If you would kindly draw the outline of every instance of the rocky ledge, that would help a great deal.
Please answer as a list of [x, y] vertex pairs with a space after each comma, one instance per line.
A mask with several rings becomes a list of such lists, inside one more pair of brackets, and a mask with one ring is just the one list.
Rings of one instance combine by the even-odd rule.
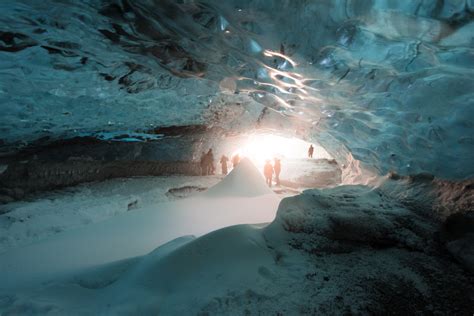
[[61, 188], [79, 184], [84, 182], [101, 181], [113, 178], [139, 176], [188, 175], [200, 175], [200, 168], [195, 152], [201, 152], [201, 147], [207, 147], [207, 140], [213, 131], [201, 126], [180, 126], [155, 129], [149, 134], [104, 134], [52, 141], [39, 141], [1, 158], [0, 166], [0, 203], [5, 203], [22, 198], [31, 193]]

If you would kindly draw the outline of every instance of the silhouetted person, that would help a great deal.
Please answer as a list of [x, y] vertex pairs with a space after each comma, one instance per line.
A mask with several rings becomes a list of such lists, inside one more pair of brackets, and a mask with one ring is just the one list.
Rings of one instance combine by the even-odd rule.
[[272, 179], [273, 171], [273, 167], [270, 162], [271, 161], [267, 160], [264, 166], [264, 175], [266, 179], [266, 182], [270, 188], [272, 185]]
[[238, 165], [240, 161], [240, 157], [239, 154], [237, 154], [233, 156], [232, 159], [233, 168], [234, 168]]
[[284, 55], [285, 55], [285, 48], [282, 42], [280, 45], [280, 53]]
[[201, 175], [206, 175], [207, 171], [207, 166], [206, 161], [207, 156], [204, 151], [203, 151], [200, 159]]
[[274, 160], [274, 165], [273, 169], [274, 169], [276, 185], [280, 185], [280, 180], [279, 176], [281, 171], [281, 163], [280, 159], [276, 158]]
[[227, 175], [228, 171], [227, 163], [229, 160], [229, 158], [227, 156], [223, 155], [222, 156], [220, 160], [221, 165], [222, 169], [222, 173], [223, 175]]
[[215, 169], [214, 164], [214, 156], [212, 150], [213, 149], [209, 149], [208, 153], [206, 154], [207, 158], [207, 175], [215, 174], [214, 173]]
[[311, 144], [308, 150], [308, 157], [311, 158], [313, 157], [314, 149], [313, 145]]

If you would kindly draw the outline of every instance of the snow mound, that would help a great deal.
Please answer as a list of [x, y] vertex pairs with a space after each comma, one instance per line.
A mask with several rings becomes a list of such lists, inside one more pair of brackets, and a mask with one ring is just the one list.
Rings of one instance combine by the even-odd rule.
[[[155, 314], [159, 311], [159, 315], [186, 315], [207, 314], [205, 308], [207, 302], [217, 298], [225, 297], [231, 287], [233, 292], [243, 292], [256, 282], [269, 286], [273, 285], [272, 279], [268, 277], [277, 268], [272, 254], [266, 247], [264, 238], [259, 227], [251, 225], [237, 225], [215, 231], [195, 240], [173, 241], [158, 248], [151, 253], [141, 258], [137, 264], [124, 273], [114, 286], [113, 290], [116, 294], [110, 310], [113, 314], [118, 310], [126, 314], [133, 314], [136, 309], [136, 302], [142, 302], [140, 307], [144, 314]], [[221, 314], [211, 310], [210, 314]], [[196, 303], [189, 304], [190, 300]]]
[[[284, 199], [280, 204], [276, 219], [268, 226], [246, 224], [227, 227], [202, 235], [198, 226], [229, 217], [220, 205], [230, 205], [234, 215], [244, 212], [259, 215], [248, 206], [255, 205], [255, 200], [276, 199], [276, 195], [266, 195], [258, 198], [192, 199], [171, 203], [167, 212], [178, 217], [173, 221], [151, 216], [166, 212], [162, 204], [160, 212], [149, 208], [138, 221], [141, 211], [127, 212], [118, 223], [94, 223], [95, 229], [76, 233], [83, 246], [69, 243], [58, 249], [53, 240], [43, 242], [43, 247], [51, 253], [39, 252], [34, 244], [22, 249], [27, 257], [20, 257], [12, 251], [0, 256], [0, 313], [5, 315], [42, 314], [81, 315], [87, 314], [127, 315], [239, 315], [243, 314], [284, 315], [395, 314], [469, 314], [472, 310], [472, 278], [449, 256], [440, 251], [438, 237], [440, 221], [416, 214], [419, 206], [410, 209], [378, 188], [360, 186], [339, 186], [323, 190], [307, 190], [301, 195]], [[472, 253], [465, 250], [471, 240], [471, 214], [453, 217], [444, 227], [444, 237], [457, 243], [447, 246], [462, 259], [470, 260]], [[52, 259], [48, 266], [62, 258], [71, 258], [75, 252], [90, 263], [33, 286], [31, 270], [37, 269], [38, 263]], [[182, 236], [183, 232], [201, 237], [162, 238], [150, 234], [171, 228], [175, 236]], [[90, 260], [111, 250], [121, 251], [120, 256], [99, 262]], [[145, 242], [150, 246], [139, 253], [123, 252], [123, 248], [135, 249]], [[98, 233], [108, 231], [109, 241], [97, 247], [106, 236]], [[107, 226], [114, 226], [118, 230], [111, 233]], [[177, 228], [187, 218], [186, 227]]]
[[210, 197], [226, 197], [230, 196], [251, 197], [259, 196], [273, 193], [273, 191], [267, 186], [263, 177], [259, 171], [249, 159], [245, 158], [240, 162], [238, 166], [231, 171], [222, 181], [209, 189], [204, 195]]
[[[199, 197], [147, 206], [136, 210], [119, 214], [112, 218], [52, 235], [42, 240], [29, 239], [32, 243], [24, 246], [11, 248], [0, 254], [0, 315], [2, 311], [2, 295], [23, 288], [51, 281], [73, 272], [89, 267], [106, 264], [145, 255], [157, 247], [181, 236], [188, 235], [201, 236], [218, 229], [232, 225], [255, 223], [267, 223], [273, 221], [280, 201], [276, 194], [255, 197], [243, 197], [213, 198]], [[98, 279], [85, 277], [79, 282], [87, 288], [98, 288], [113, 281], [116, 277], [115, 271], [121, 270], [122, 263], [110, 268], [111, 272]], [[112, 203], [111, 213], [117, 205]], [[103, 273], [99, 271], [95, 275]]]

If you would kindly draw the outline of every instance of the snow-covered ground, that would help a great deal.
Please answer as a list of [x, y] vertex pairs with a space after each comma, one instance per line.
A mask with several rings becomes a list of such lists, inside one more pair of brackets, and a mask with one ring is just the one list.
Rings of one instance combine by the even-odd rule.
[[[176, 199], [175, 194], [187, 195], [193, 193], [193, 189], [207, 188], [215, 184], [221, 179], [217, 176], [197, 177], [170, 176], [172, 177], [155, 177], [114, 179], [99, 183], [89, 183], [59, 191], [40, 195], [36, 198], [26, 201], [19, 201], [0, 206], [0, 223], [0, 254], [10, 249], [26, 245], [67, 230], [99, 222], [120, 214], [171, 201]], [[175, 195], [167, 193], [171, 189], [178, 189], [170, 191]]]
[[[251, 253], [256, 253], [249, 264], [253, 267], [257, 262], [271, 260], [271, 256], [259, 254], [259, 246], [263, 241], [258, 229], [274, 220], [281, 198], [298, 193], [294, 188], [278, 187], [274, 191], [267, 187], [260, 170], [245, 158], [228, 176], [186, 177], [167, 177], [116, 179], [100, 183], [85, 184], [72, 188], [42, 195], [34, 199], [4, 205], [0, 217], [0, 280], [0, 310], [24, 313], [67, 313], [94, 312], [102, 308], [100, 302], [91, 304], [87, 288], [100, 288], [112, 283], [135, 263], [140, 262], [135, 268], [140, 270], [155, 269], [146, 263], [149, 259], [137, 259], [143, 256], [151, 258], [162, 257], [201, 236], [215, 231], [211, 236], [223, 234], [223, 239], [212, 237], [212, 243], [199, 246], [213, 248], [214, 257], [236, 251], [228, 260], [233, 261], [238, 253], [245, 262]], [[323, 174], [327, 170], [316, 161], [305, 161], [298, 170], [287, 160], [284, 170], [289, 175], [308, 172], [308, 166], [313, 166], [312, 172], [319, 170]], [[50, 297], [56, 307], [44, 309], [32, 296], [36, 291]], [[140, 295], [142, 285], [133, 286], [124, 281], [132, 294]], [[252, 225], [238, 226], [220, 234], [219, 229], [240, 224]], [[184, 264], [173, 260], [170, 268]], [[183, 273], [182, 282], [192, 282], [192, 278], [187, 281]], [[85, 292], [74, 298], [76, 291]], [[163, 274], [169, 268], [163, 268]]]
[[171, 178], [156, 178], [117, 180], [108, 183], [77, 187], [70, 195], [63, 195], [55, 201], [54, 194], [48, 199], [18, 205], [17, 209], [2, 216], [2, 222], [5, 227], [3, 239], [3, 252], [0, 256], [0, 290], [34, 284], [56, 278], [60, 275], [99, 264], [103, 264], [147, 254], [158, 246], [184, 235], [202, 235], [214, 230], [231, 225], [247, 223], [268, 223], [274, 219], [280, 198], [266, 186], [261, 173], [246, 159], [223, 181], [213, 187], [209, 192], [201, 193], [187, 199], [178, 200], [174, 195], [169, 195], [169, 189], [177, 185], [187, 192], [192, 192], [192, 188], [204, 188], [204, 185], [211, 186], [219, 181], [219, 177]]
[[[13, 247], [0, 255], [0, 313], [11, 314], [95, 315], [100, 314], [142, 315], [305, 314], [382, 314], [389, 309], [396, 314], [436, 311], [469, 310], [469, 280], [457, 264], [434, 249], [439, 245], [432, 238], [438, 224], [422, 217], [376, 188], [360, 186], [344, 186], [323, 190], [307, 190], [301, 195], [283, 200], [266, 186], [261, 174], [248, 160], [244, 160], [229, 175], [206, 192], [197, 193], [184, 199], [180, 198], [198, 190], [189, 186], [167, 192], [168, 185], [159, 189], [173, 201], [143, 193], [143, 188], [137, 188], [143, 179], [126, 180], [137, 184], [130, 189], [143, 198], [128, 210], [130, 199], [122, 199], [122, 212], [101, 221], [54, 234], [25, 246]], [[109, 200], [113, 202], [112, 193], [129, 193], [125, 184], [109, 192]], [[208, 185], [218, 182], [218, 177], [204, 178]], [[176, 184], [203, 184], [178, 179]], [[152, 183], [159, 179], [144, 179]]]
[[[222, 179], [222, 175], [197, 177], [177, 176], [126, 178], [114, 179], [98, 183], [88, 183], [58, 191], [43, 194], [25, 201], [19, 201], [0, 206], [0, 254], [14, 248], [24, 246], [65, 231], [96, 223], [127, 212], [132, 212], [149, 207], [153, 207], [193, 195], [214, 185]], [[315, 160], [302, 159], [284, 161], [281, 175], [283, 187], [274, 187], [275, 192], [281, 197], [297, 194], [304, 188], [317, 186], [321, 183], [338, 184], [338, 169], [324, 160]], [[263, 170], [263, 165], [257, 167]], [[244, 180], [240, 178], [237, 182]]]

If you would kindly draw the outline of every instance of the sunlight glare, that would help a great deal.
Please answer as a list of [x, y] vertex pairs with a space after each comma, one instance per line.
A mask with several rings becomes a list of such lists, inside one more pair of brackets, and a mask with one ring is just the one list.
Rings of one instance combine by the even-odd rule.
[[[242, 157], [246, 157], [252, 160], [257, 165], [263, 165], [266, 160], [273, 160], [274, 158], [287, 159], [305, 158], [307, 154], [307, 151], [311, 143], [309, 143], [297, 138], [284, 137], [272, 134], [254, 134], [249, 136], [248, 140], [245, 143], [239, 150], [233, 153], [233, 155], [238, 154]], [[315, 147], [315, 158], [329, 158], [330, 156], [323, 148], [315, 144], [312, 145]]]

